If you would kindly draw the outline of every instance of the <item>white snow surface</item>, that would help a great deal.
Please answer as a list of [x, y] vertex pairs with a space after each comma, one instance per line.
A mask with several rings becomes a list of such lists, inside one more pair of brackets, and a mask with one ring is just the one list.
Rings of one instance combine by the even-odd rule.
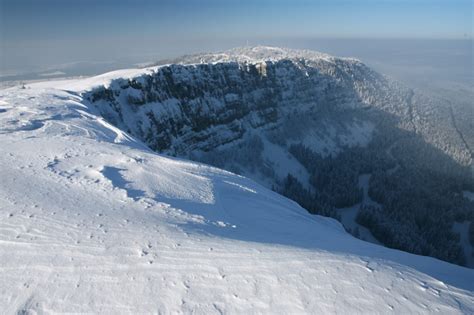
[[256, 63], [260, 63], [268, 61], [277, 61], [285, 59], [290, 60], [300, 60], [315, 61], [322, 60], [332, 63], [339, 59], [354, 62], [360, 62], [358, 59], [352, 58], [335, 57], [328, 54], [311, 50], [285, 48], [259, 45], [261, 46], [251, 46], [239, 47], [216, 53], [201, 53], [193, 55], [184, 56], [172, 61], [175, 63], [189, 64], [206, 63], [221, 63], [225, 62]]
[[321, 314], [336, 313], [351, 314], [386, 313], [407, 314], [411, 313], [474, 314], [474, 270], [364, 242], [352, 237], [334, 220], [311, 215], [295, 203], [243, 177], [201, 164], [161, 156], [148, 149], [140, 142], [107, 123], [83, 102], [80, 92], [110, 76], [31, 85], [25, 89], [13, 88], [0, 91], [0, 269], [1, 273], [0, 306], [2, 313], [179, 313], [218, 314], [222, 313]]

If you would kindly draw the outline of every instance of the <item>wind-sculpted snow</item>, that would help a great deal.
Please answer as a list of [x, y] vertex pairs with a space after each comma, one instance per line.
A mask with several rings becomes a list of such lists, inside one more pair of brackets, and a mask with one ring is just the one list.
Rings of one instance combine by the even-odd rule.
[[138, 140], [104, 120], [80, 93], [91, 81], [64, 82], [61, 88], [55, 82], [0, 91], [0, 270], [2, 277], [0, 288], [0, 309], [5, 313], [193, 313], [205, 314], [236, 313], [393, 313], [401, 314], [414, 313], [469, 314], [474, 312], [474, 274], [472, 270], [427, 257], [417, 256], [360, 241], [347, 234], [336, 220], [311, 215], [295, 203], [243, 177], [205, 165], [156, 154]]

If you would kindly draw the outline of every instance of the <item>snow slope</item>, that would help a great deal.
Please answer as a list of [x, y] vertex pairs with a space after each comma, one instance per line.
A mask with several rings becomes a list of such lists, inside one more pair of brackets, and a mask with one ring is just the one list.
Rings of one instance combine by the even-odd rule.
[[141, 143], [108, 123], [84, 103], [80, 93], [104, 77], [66, 82], [57, 85], [53, 82], [0, 91], [0, 273], [0, 309], [5, 313], [93, 312], [98, 313], [314, 313], [418, 313], [474, 313], [474, 271], [427, 257], [417, 256], [360, 241], [347, 234], [339, 223], [331, 219], [310, 215], [295, 203], [268, 190], [246, 178], [200, 164], [161, 156], [149, 150]]

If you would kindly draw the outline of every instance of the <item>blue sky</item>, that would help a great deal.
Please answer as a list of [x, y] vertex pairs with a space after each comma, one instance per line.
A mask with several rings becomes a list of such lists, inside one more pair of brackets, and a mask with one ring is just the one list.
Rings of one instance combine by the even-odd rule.
[[66, 62], [74, 60], [101, 60], [109, 56], [116, 59], [120, 56], [143, 55], [159, 53], [170, 55], [199, 50], [225, 48], [248, 40], [252, 42], [267, 38], [436, 38], [450, 39], [472, 38], [473, 18], [472, 2], [464, 0], [362, 0], [355, 1], [339, 0], [312, 1], [292, 0], [231, 1], [221, 0], [156, 1], [146, 0], [0, 0], [0, 29], [1, 69], [7, 69], [26, 60], [30, 64], [47, 64], [55, 61]]
[[345, 0], [306, 1], [296, 0], [213, 1], [205, 0], [172, 1], [130, 0], [0, 0], [2, 16], [2, 35], [7, 39], [46, 39], [75, 37], [132, 35], [138, 33], [149, 36], [230, 36], [234, 37], [257, 36], [304, 36], [345, 37], [403, 37], [460, 38], [472, 32], [472, 2], [456, 0]]

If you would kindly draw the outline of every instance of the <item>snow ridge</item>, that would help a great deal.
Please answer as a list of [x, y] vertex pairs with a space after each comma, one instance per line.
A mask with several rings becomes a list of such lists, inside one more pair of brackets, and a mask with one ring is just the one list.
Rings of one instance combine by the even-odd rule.
[[249, 47], [240, 47], [217, 53], [203, 53], [186, 56], [173, 60], [173, 63], [188, 64], [211, 63], [239, 62], [254, 63], [259, 63], [267, 61], [293, 60], [304, 59], [310, 61], [314, 61], [323, 60], [329, 62], [333, 62], [337, 60], [342, 60], [356, 62], [361, 62], [354, 58], [339, 58], [323, 53], [310, 50], [306, 50], [285, 48], [265, 46], [257, 46]]

